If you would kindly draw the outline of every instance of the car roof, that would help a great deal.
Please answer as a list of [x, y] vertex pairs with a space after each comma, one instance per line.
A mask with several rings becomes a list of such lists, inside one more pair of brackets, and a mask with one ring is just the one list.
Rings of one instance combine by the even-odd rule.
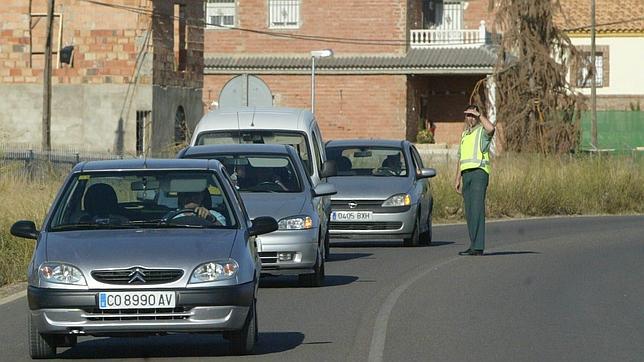
[[220, 163], [216, 160], [190, 159], [124, 159], [122, 160], [113, 160], [91, 161], [82, 162], [76, 165], [72, 171], [73, 172], [98, 171], [139, 170], [157, 170], [182, 169], [217, 170]]
[[400, 148], [408, 141], [402, 140], [376, 139], [347, 139], [343, 140], [332, 140], [327, 142], [326, 145], [327, 148], [332, 147], [374, 147], [372, 146], [381, 147], [385, 147]]
[[238, 108], [225, 108], [214, 110], [205, 115], [199, 122], [195, 131], [196, 135], [204, 131], [215, 130], [258, 129], [263, 130], [288, 130], [305, 131], [309, 129], [311, 124], [314, 120], [313, 114], [308, 110], [304, 109], [276, 107], [242, 107]]
[[290, 146], [279, 144], [222, 144], [218, 145], [201, 145], [188, 147], [181, 152], [179, 156], [182, 157], [187, 157], [214, 154], [225, 154], [248, 153], [280, 154], [284, 155], [289, 153], [288, 149]]

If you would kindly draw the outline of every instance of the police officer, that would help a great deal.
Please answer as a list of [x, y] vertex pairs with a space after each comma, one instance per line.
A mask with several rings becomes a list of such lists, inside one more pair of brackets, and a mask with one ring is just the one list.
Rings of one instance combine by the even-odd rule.
[[489, 179], [490, 167], [490, 159], [489, 150], [491, 141], [495, 131], [495, 126], [480, 111], [479, 107], [475, 105], [470, 105], [464, 110], [465, 120], [465, 126], [462, 135], [458, 154], [459, 162], [457, 166], [455, 182], [455, 188], [458, 193], [463, 195], [467, 225], [470, 239], [470, 247], [466, 250], [458, 253], [461, 255], [483, 255], [485, 244], [485, 197]]

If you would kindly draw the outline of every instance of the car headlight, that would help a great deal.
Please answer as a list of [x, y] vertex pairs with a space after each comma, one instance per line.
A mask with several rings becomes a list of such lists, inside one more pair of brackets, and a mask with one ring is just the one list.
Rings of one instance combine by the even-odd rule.
[[394, 207], [407, 206], [411, 205], [411, 197], [409, 194], [405, 193], [406, 194], [400, 194], [394, 195], [390, 197], [382, 203], [381, 207]]
[[298, 230], [309, 229], [313, 228], [313, 222], [311, 217], [307, 216], [293, 216], [282, 219], [278, 222], [278, 226], [279, 230]]
[[193, 272], [190, 279], [190, 283], [199, 283], [230, 279], [235, 276], [239, 268], [239, 264], [233, 259], [229, 259], [225, 261], [214, 261], [205, 263], [198, 266]]
[[62, 263], [43, 263], [39, 268], [39, 275], [41, 280], [52, 283], [86, 286], [86, 281], [81, 271], [74, 266]]

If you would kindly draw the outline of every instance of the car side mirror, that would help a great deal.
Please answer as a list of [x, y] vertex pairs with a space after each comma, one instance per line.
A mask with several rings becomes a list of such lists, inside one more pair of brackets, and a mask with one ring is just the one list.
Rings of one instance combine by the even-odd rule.
[[320, 178], [323, 178], [332, 177], [337, 175], [337, 171], [336, 162], [332, 160], [327, 160], [322, 164], [322, 168], [320, 172]]
[[34, 221], [22, 220], [23, 221], [18, 221], [11, 226], [10, 233], [13, 235], [19, 237], [31, 239], [38, 239], [39, 232], [36, 228]]
[[314, 197], [323, 196], [327, 196], [337, 194], [337, 190], [333, 184], [327, 183], [323, 183], [319, 184], [313, 189]]
[[417, 178], [419, 179], [424, 178], [430, 178], [436, 176], [437, 174], [436, 170], [433, 168], [424, 168], [420, 170], [421, 171], [417, 174]]
[[262, 216], [251, 220], [252, 224], [251, 228], [249, 230], [249, 234], [252, 236], [256, 236], [269, 233], [274, 231], [278, 229], [278, 225], [276, 220], [274, 218], [266, 216]]

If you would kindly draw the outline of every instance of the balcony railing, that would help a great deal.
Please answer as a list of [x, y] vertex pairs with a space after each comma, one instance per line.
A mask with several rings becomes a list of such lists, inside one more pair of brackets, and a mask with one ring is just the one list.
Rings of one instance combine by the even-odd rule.
[[449, 30], [425, 29], [411, 30], [410, 37], [410, 42], [411, 48], [447, 47], [478, 47], [487, 43], [490, 37], [485, 28], [485, 21], [481, 21], [479, 28], [473, 30], [469, 29]]

